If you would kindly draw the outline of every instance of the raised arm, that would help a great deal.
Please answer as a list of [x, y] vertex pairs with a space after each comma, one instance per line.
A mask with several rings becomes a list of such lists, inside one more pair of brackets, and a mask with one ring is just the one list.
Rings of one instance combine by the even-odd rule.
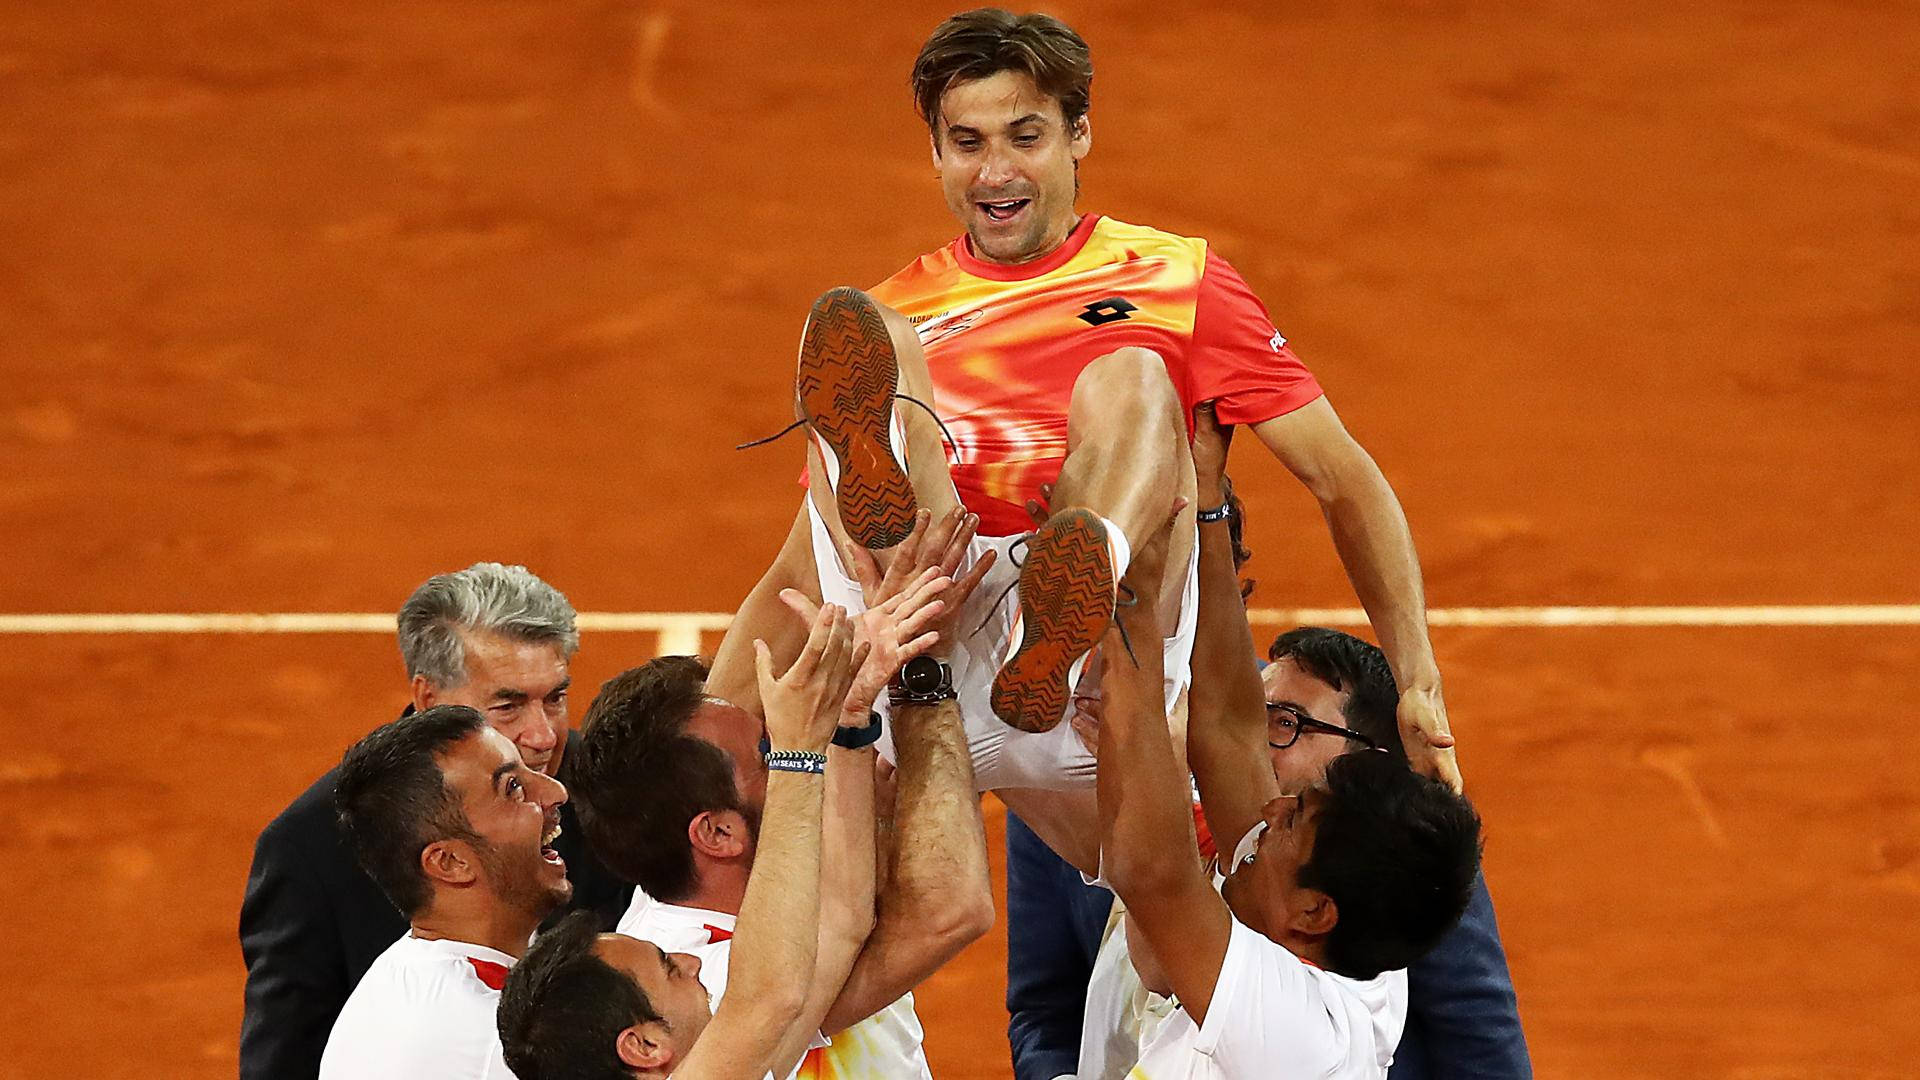
[[[1197, 1024], [1205, 1017], [1232, 933], [1227, 905], [1211, 887], [1197, 854], [1188, 779], [1179, 764], [1165, 718], [1159, 624], [1150, 601], [1120, 607], [1114, 628], [1105, 637], [1104, 713], [1098, 747], [1097, 783], [1103, 876], [1127, 907], [1133, 926], [1159, 959], [1169, 984]], [[1138, 550], [1125, 582], [1137, 597], [1157, 597], [1167, 544], [1158, 536]]]
[[[804, 1004], [794, 1017], [774, 1057], [773, 1076], [789, 1076], [822, 1028], [822, 1021], [874, 927], [876, 872], [874, 777], [876, 753], [872, 745], [856, 749], [834, 745], [827, 750], [826, 798], [822, 826], [821, 904], [815, 969]], [[861, 706], [858, 724], [842, 723], [843, 729], [864, 726], [867, 708]]]
[[1316, 497], [1328, 522], [1333, 542], [1392, 668], [1401, 697], [1398, 713], [1403, 742], [1413, 767], [1461, 789], [1442, 695], [1440, 673], [1429, 640], [1421, 569], [1402, 507], [1386, 478], [1366, 450], [1348, 433], [1330, 404], [1322, 398], [1284, 415], [1252, 426], [1261, 440]]
[[[757, 1080], [767, 1074], [792, 1019], [805, 1005], [808, 980], [814, 971], [820, 904], [821, 813], [824, 793], [823, 773], [770, 768], [756, 856], [735, 929], [728, 991], [705, 1032], [675, 1071], [680, 1080]], [[755, 643], [758, 686], [773, 751], [824, 756], [854, 671], [865, 655], [854, 647], [846, 611], [830, 604], [820, 610], [798, 659], [784, 675], [775, 677], [771, 653], [763, 640]]]
[[[1199, 605], [1194, 647], [1188, 747], [1189, 760], [1218, 849], [1227, 858], [1242, 837], [1261, 819], [1262, 808], [1280, 792], [1267, 754], [1265, 697], [1257, 665], [1257, 655], [1235, 571], [1229, 523], [1222, 520], [1199, 523]], [[1194, 455], [1198, 498], [1203, 512], [1226, 504], [1227, 486], [1224, 470], [1231, 430], [1218, 427], [1210, 408], [1203, 406], [1195, 412]]]
[[[897, 768], [893, 842], [873, 932], [821, 1028], [831, 1034], [865, 1018], [905, 994], [992, 927], [994, 911], [984, 834], [964, 726], [955, 701], [934, 704], [895, 704], [891, 712]], [[903, 566], [958, 576], [942, 595], [943, 610], [929, 654], [947, 660], [957, 615], [991, 564], [991, 553], [959, 572], [978, 520], [957, 509], [927, 527], [923, 541], [918, 526], [890, 567], [887, 576], [908, 573]], [[852, 548], [848, 559], [866, 586], [877, 572], [866, 552]]]

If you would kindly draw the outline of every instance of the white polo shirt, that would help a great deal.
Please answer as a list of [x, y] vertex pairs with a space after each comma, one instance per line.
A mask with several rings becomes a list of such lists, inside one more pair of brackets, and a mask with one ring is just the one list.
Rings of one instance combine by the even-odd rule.
[[1363, 981], [1325, 972], [1234, 918], [1228, 947], [1203, 1024], [1196, 1026], [1184, 1008], [1176, 1012], [1149, 1037], [1129, 1080], [1378, 1080], [1385, 1077], [1403, 1029], [1407, 1007], [1407, 984], [1404, 969]]
[[[870, 1017], [829, 1038], [820, 1036], [792, 1073], [790, 1080], [932, 1080], [922, 1048], [924, 1034], [909, 993]], [[616, 931], [651, 943], [666, 951], [692, 954], [702, 962], [699, 978], [717, 1008], [726, 988], [735, 916], [727, 913], [658, 902], [638, 888]]]
[[496, 1018], [500, 989], [515, 958], [487, 947], [452, 941], [415, 938], [409, 932], [379, 956], [350, 995], [332, 1029], [320, 1063], [320, 1080], [513, 1080], [502, 1056]]

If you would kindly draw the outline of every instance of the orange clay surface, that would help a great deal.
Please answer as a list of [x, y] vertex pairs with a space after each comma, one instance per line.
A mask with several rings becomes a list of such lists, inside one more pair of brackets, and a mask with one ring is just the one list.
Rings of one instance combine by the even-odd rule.
[[[731, 453], [790, 418], [792, 349], [810, 298], [831, 284], [869, 284], [951, 234], [903, 83], [916, 45], [947, 9], [918, 3], [803, 5], [105, 0], [79, 5], [10, 5], [0, 28], [0, 611], [391, 611], [423, 577], [485, 558], [528, 563], [586, 610], [719, 610], [735, 604], [778, 544], [795, 507], [800, 444]], [[1397, 486], [1417, 531], [1433, 605], [1919, 603], [1920, 84], [1913, 63], [1920, 13], [1906, 3], [1237, 3], [1179, 15], [1171, 5], [1081, 0], [1062, 9], [1095, 47], [1095, 150], [1083, 167], [1083, 208], [1208, 238], [1245, 273]], [[1915, 764], [1920, 628], [1711, 630], [1439, 630], [1435, 636], [1469, 785], [1489, 823], [1488, 868], [1539, 1073], [1552, 1079], [1920, 1076], [1920, 769]], [[398, 659], [385, 636], [4, 638], [8, 741], [0, 760], [0, 904], [13, 925], [0, 1012], [0, 1077], [231, 1077], [243, 980], [234, 923], [254, 834], [402, 696]], [[1344, 606], [1352, 600], [1310, 499], [1250, 441], [1236, 453], [1264, 606]], [[936, 1074], [946, 1080], [1007, 1076], [1000, 929], [920, 994]], [[575, 671], [582, 695], [655, 649], [652, 635], [588, 634]]]

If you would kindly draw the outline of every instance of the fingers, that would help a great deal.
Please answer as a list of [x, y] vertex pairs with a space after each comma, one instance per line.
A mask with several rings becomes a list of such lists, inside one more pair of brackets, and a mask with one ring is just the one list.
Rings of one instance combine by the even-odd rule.
[[996, 550], [988, 549], [978, 558], [965, 574], [954, 580], [943, 595], [950, 610], [957, 610], [966, 602], [994, 564], [998, 554]]
[[881, 585], [881, 576], [877, 562], [872, 552], [850, 541], [842, 547], [844, 561], [862, 590], [863, 595], [871, 597], [877, 593]]
[[789, 588], [781, 590], [779, 597], [782, 602], [799, 616], [803, 622], [811, 624], [818, 615], [818, 606], [808, 597], [798, 590]]
[[776, 682], [772, 662], [771, 650], [764, 640], [756, 638], [753, 643], [755, 658], [755, 670], [763, 699], [771, 693]]
[[940, 635], [936, 632], [927, 632], [909, 641], [900, 647], [898, 658], [902, 664], [916, 657], [924, 654], [938, 644]]
[[940, 566], [946, 576], [952, 577], [964, 560], [977, 533], [980, 520], [978, 515], [969, 513], [964, 516], [949, 542]]
[[807, 641], [800, 654], [782, 677], [782, 681], [792, 684], [802, 683], [810, 679], [819, 667], [837, 630], [845, 626], [845, 611], [837, 605], [829, 604], [821, 607], [814, 619]]
[[903, 639], [914, 637], [933, 625], [949, 609], [945, 601], [940, 599], [934, 599], [900, 620], [896, 629], [897, 637]]

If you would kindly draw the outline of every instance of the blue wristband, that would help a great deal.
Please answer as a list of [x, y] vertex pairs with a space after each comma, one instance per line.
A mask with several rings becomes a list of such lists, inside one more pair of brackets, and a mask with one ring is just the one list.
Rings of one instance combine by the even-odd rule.
[[771, 771], [782, 771], [813, 774], [825, 774], [827, 759], [823, 753], [803, 751], [781, 750], [765, 753], [765, 766]]

